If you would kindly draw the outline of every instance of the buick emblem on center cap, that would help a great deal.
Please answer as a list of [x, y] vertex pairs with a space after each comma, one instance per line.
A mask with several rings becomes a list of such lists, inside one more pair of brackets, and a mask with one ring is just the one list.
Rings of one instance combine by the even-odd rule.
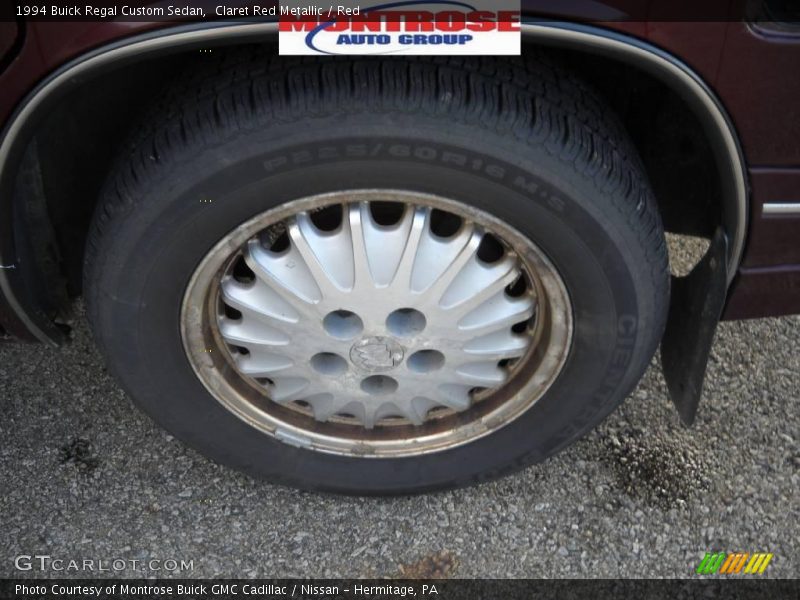
[[392, 370], [400, 364], [404, 357], [404, 350], [399, 344], [390, 338], [378, 337], [364, 338], [352, 347], [350, 353], [351, 361], [357, 366], [367, 372], [383, 372]]

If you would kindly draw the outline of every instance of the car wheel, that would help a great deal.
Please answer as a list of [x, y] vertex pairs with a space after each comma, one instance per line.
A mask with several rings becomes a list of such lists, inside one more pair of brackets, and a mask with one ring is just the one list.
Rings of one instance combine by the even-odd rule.
[[458, 486], [489, 479], [548, 457], [583, 435], [618, 405], [642, 375], [663, 331], [669, 292], [664, 234], [642, 167], [618, 123], [585, 85], [543, 56], [512, 60], [355, 59], [302, 62], [251, 58], [232, 53], [216, 67], [179, 82], [122, 155], [98, 206], [87, 249], [85, 283], [89, 316], [97, 340], [112, 369], [135, 401], [173, 434], [219, 462], [292, 486], [349, 493], [404, 493]]

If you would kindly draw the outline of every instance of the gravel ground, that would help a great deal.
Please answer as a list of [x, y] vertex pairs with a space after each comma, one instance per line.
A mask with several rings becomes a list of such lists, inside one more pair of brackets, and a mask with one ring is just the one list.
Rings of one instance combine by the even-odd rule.
[[[700, 413], [693, 429], [682, 428], [669, 400], [660, 370], [655, 362], [633, 394], [601, 427], [554, 459], [501, 481], [455, 492], [396, 499], [347, 498], [299, 492], [252, 479], [216, 465], [179, 443], [135, 409], [105, 370], [80, 315], [71, 345], [61, 349], [15, 346], [0, 348], [0, 401], [2, 408], [0, 462], [0, 577], [44, 574], [14, 570], [14, 556], [41, 554], [63, 559], [192, 560], [194, 569], [177, 575], [197, 577], [263, 576], [420, 577], [689, 577], [706, 551], [768, 551], [776, 554], [765, 575], [792, 578], [800, 574], [800, 506], [798, 499], [800, 455], [800, 317], [722, 324], [715, 345]], [[161, 576], [166, 572], [127, 572], [119, 574]]]

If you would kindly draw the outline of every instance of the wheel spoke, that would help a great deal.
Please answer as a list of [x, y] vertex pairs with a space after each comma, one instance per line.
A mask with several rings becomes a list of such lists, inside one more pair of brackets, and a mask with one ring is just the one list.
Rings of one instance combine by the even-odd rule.
[[473, 386], [464, 384], [448, 383], [437, 386], [435, 399], [443, 405], [458, 411], [463, 411], [469, 408], [471, 401], [470, 392]]
[[272, 346], [287, 346], [290, 342], [289, 335], [279, 329], [262, 322], [247, 315], [243, 315], [242, 319], [236, 321], [225, 318], [220, 319], [220, 332], [225, 341], [231, 344], [248, 347], [261, 345]]
[[238, 356], [236, 360], [238, 369], [243, 373], [254, 378], [259, 378], [268, 377], [276, 373], [290, 369], [294, 366], [294, 362], [288, 357], [278, 354], [268, 352], [260, 350], [250, 351], [250, 354], [243, 356]]
[[415, 425], [420, 425], [425, 422], [428, 414], [431, 410], [441, 405], [430, 398], [419, 396], [412, 399], [410, 405], [410, 409], [406, 414], [407, 418]]
[[360, 292], [363, 292], [374, 287], [374, 282], [371, 275], [363, 225], [364, 215], [369, 213], [369, 208], [367, 203], [353, 203], [348, 208], [348, 215], [352, 238], [353, 250], [353, 256], [355, 279], [354, 289]]
[[463, 349], [466, 354], [486, 356], [490, 356], [499, 360], [509, 358], [518, 358], [524, 354], [529, 344], [529, 340], [526, 336], [515, 334], [509, 330], [495, 332], [472, 340], [465, 345]]
[[257, 276], [269, 284], [271, 288], [285, 300], [296, 307], [298, 302], [308, 304], [317, 304], [322, 298], [322, 294], [310, 269], [296, 246], [292, 246], [286, 251], [279, 253], [268, 251], [256, 240], [251, 240], [248, 245], [248, 251], [245, 258], [248, 265]]
[[278, 377], [272, 377], [273, 383], [269, 387], [270, 398], [276, 402], [283, 404], [303, 399], [313, 394], [311, 381], [302, 377], [297, 377], [282, 376]]
[[334, 401], [335, 397], [332, 393], [320, 393], [307, 396], [304, 400], [311, 406], [315, 419], [320, 422], [325, 422], [335, 415], [339, 407]]
[[440, 306], [446, 310], [457, 308], [462, 314], [477, 306], [493, 295], [501, 291], [518, 278], [519, 272], [513, 259], [508, 258], [497, 264], [488, 265], [479, 260], [476, 256], [472, 256], [470, 260], [456, 276], [439, 301]]
[[507, 329], [518, 323], [528, 320], [532, 317], [536, 309], [536, 302], [532, 294], [517, 298], [509, 297], [505, 291], [501, 291], [482, 303], [468, 311], [458, 323], [458, 330], [471, 339], [496, 331]]
[[413, 245], [415, 219], [411, 209], [406, 210], [398, 223], [390, 226], [383, 226], [376, 223], [369, 208], [362, 205], [361, 210], [364, 246], [372, 279], [377, 287], [386, 287], [392, 283], [396, 276], [402, 260], [410, 244]]
[[351, 236], [349, 224], [344, 223], [334, 232], [323, 232], [316, 227], [307, 213], [303, 212], [288, 224], [288, 232], [292, 243], [302, 257], [322, 294], [328, 297], [352, 290], [355, 279]]
[[503, 384], [507, 378], [506, 372], [498, 366], [495, 360], [490, 362], [480, 362], [465, 364], [458, 368], [456, 372], [463, 379], [465, 379], [477, 386], [494, 387]]
[[245, 284], [228, 277], [221, 284], [223, 299], [225, 303], [246, 315], [256, 320], [264, 320], [277, 328], [282, 323], [297, 323], [300, 318], [300, 314], [296, 308], [262, 280], [257, 279], [253, 282]]
[[470, 225], [466, 225], [452, 238], [443, 239], [431, 233], [429, 223], [420, 241], [414, 266], [411, 283], [411, 291], [418, 294], [425, 294], [426, 300], [438, 299], [447, 288], [463, 267], [477, 251], [483, 234]]
[[393, 287], [404, 291], [412, 287], [411, 280], [421, 241], [429, 231], [430, 209], [419, 207], [408, 208], [404, 214], [403, 221], [409, 220], [408, 233], [401, 258], [393, 280]]

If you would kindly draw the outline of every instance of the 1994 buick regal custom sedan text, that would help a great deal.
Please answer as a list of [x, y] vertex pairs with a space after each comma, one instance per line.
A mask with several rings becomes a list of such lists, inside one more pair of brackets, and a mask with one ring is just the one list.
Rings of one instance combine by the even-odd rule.
[[[720, 2], [742, 9], [743, 19], [687, 22], [653, 17], [676, 3], [652, 0], [646, 13], [611, 22], [579, 14], [550, 21], [539, 19], [542, 2], [523, 2], [521, 57], [280, 57], [275, 22], [49, 22], [25, 18], [0, 23], [0, 333], [4, 339], [59, 344], [68, 340], [67, 310], [73, 298], [83, 294], [95, 338], [113, 373], [138, 405], [180, 439], [222, 463], [293, 486], [350, 493], [407, 493], [480, 482], [546, 459], [589, 431], [621, 402], [637, 382], [659, 346], [670, 393], [684, 421], [693, 421], [717, 321], [800, 313], [800, 28], [790, 3], [774, 0]], [[708, 251], [687, 277], [670, 277], [664, 232], [706, 237]], [[622, 2], [583, 3], [618, 8]]]

